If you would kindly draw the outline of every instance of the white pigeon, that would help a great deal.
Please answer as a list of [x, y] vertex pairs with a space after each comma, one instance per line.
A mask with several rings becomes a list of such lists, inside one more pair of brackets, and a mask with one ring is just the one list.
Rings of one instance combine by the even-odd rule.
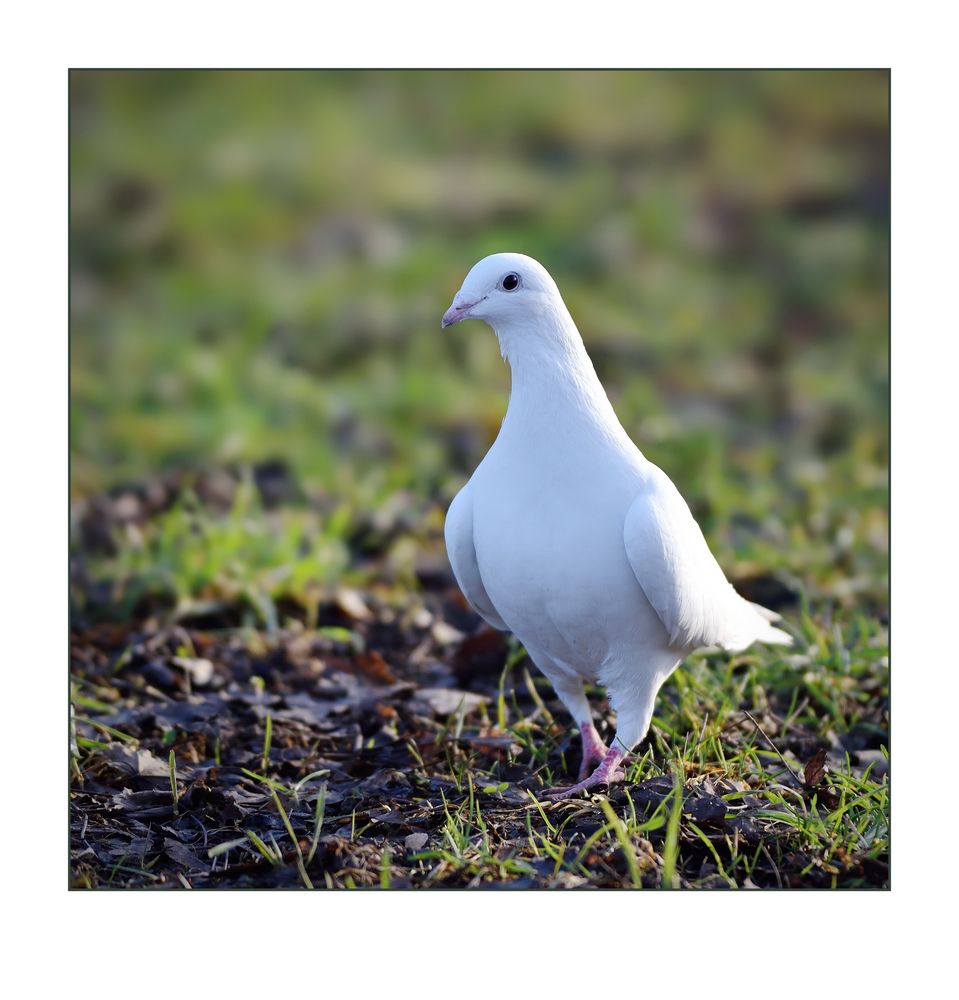
[[[507, 411], [495, 443], [449, 507], [445, 528], [447, 550], [456, 580], [472, 608], [494, 628], [513, 631], [569, 711], [581, 732], [583, 756], [578, 783], [547, 794], [566, 795], [623, 780], [622, 760], [647, 733], [659, 687], [691, 651], [707, 645], [738, 651], [757, 641], [788, 646], [792, 637], [771, 624], [778, 616], [738, 595], [715, 560], [685, 501], [666, 474], [641, 454], [617, 419], [557, 286], [541, 263], [519, 253], [498, 253], [480, 260], [470, 271], [442, 321], [443, 328], [473, 317], [492, 326], [511, 371], [512, 385]], [[617, 734], [608, 749], [594, 727], [583, 681], [603, 684], [617, 716]]]

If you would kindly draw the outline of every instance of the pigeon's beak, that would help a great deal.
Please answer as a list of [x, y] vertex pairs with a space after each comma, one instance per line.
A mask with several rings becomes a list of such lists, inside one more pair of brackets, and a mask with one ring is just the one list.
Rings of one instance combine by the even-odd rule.
[[476, 303], [470, 302], [462, 302], [458, 304], [455, 299], [453, 303], [443, 316], [441, 325], [444, 329], [468, 317], [470, 311]]
[[443, 316], [441, 326], [444, 329], [464, 319], [469, 318], [470, 311], [483, 300], [482, 298], [476, 301], [470, 301], [462, 299], [458, 293], [454, 298], [450, 307]]

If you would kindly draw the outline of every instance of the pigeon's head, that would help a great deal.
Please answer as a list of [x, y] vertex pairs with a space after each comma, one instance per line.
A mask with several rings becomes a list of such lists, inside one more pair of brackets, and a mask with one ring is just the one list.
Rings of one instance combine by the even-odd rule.
[[518, 253], [498, 253], [484, 258], [472, 267], [442, 320], [443, 328], [469, 318], [481, 319], [498, 331], [512, 323], [522, 323], [532, 321], [551, 304], [560, 299], [557, 287], [544, 267], [532, 258]]

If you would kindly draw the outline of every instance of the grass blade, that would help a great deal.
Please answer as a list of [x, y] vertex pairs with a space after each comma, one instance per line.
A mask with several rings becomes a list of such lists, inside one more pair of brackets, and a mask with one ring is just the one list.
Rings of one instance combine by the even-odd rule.
[[621, 847], [630, 875], [634, 888], [642, 888], [642, 879], [635, 853], [625, 825], [621, 819], [617, 816], [608, 800], [600, 799], [600, 806]]
[[171, 749], [168, 757], [169, 775], [173, 806], [174, 815], [179, 815], [178, 802], [178, 790], [176, 776], [176, 768], [175, 751]]
[[683, 785], [678, 767], [674, 771], [674, 788], [671, 796], [672, 800], [667, 825], [666, 835], [662, 855], [663, 860], [662, 881], [662, 888], [672, 889], [680, 887], [677, 872], [677, 865], [679, 849], [679, 833], [683, 802]]

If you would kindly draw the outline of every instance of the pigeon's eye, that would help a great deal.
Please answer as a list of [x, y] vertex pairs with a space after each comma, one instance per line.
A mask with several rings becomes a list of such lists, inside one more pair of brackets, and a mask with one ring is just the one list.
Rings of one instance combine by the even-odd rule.
[[502, 288], [507, 291], [512, 291], [518, 288], [520, 284], [520, 276], [514, 272], [510, 272], [504, 276], [501, 282]]

